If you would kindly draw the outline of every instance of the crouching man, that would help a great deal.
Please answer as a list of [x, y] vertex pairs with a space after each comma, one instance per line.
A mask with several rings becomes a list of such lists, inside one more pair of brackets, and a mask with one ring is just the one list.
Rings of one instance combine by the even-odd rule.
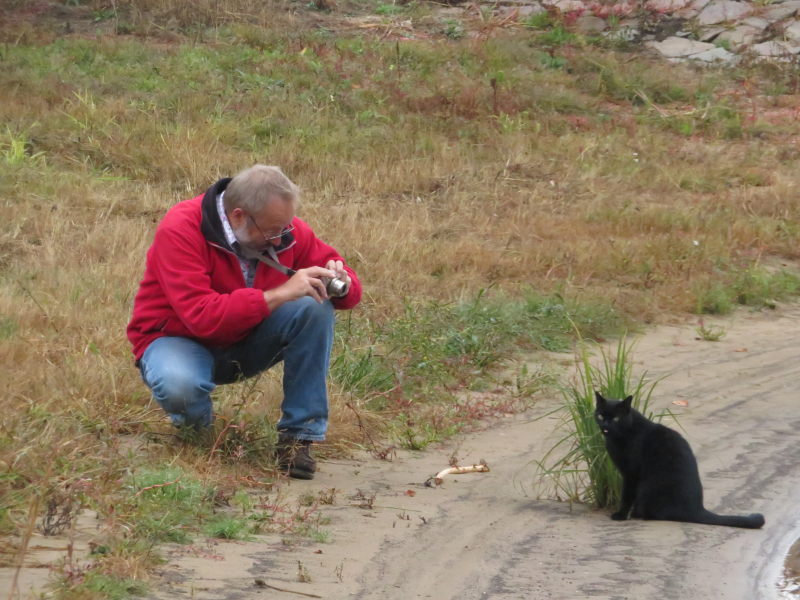
[[255, 375], [282, 361], [284, 365], [282, 415], [279, 423], [278, 464], [291, 478], [312, 479], [317, 467], [310, 451], [310, 443], [326, 439], [328, 408], [326, 381], [333, 338], [334, 309], [352, 309], [361, 299], [361, 283], [336, 250], [316, 237], [310, 226], [296, 217], [300, 189], [277, 167], [257, 165], [217, 182], [202, 195], [179, 203], [169, 210], [156, 230], [127, 331], [141, 376], [174, 425], [201, 429], [211, 425], [213, 418], [211, 393], [217, 386]]

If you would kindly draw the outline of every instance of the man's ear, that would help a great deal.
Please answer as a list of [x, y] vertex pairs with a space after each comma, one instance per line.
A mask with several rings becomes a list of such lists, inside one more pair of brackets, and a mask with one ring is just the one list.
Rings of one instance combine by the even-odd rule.
[[242, 226], [247, 218], [247, 214], [240, 207], [236, 207], [227, 213], [228, 219], [231, 224], [234, 228]]

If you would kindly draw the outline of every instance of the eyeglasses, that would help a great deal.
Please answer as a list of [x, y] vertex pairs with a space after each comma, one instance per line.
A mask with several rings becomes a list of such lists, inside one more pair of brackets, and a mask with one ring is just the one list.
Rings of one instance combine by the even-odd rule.
[[262, 236], [266, 242], [270, 242], [281, 239], [285, 234], [289, 233], [294, 230], [294, 226], [291, 225], [281, 230], [280, 234], [269, 236], [259, 227], [255, 220], [251, 215], [247, 215], [252, 223]]

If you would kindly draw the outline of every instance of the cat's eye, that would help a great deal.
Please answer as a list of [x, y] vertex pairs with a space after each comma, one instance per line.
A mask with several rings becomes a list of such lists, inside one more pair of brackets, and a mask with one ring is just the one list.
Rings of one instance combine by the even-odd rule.
[[613, 422], [619, 422], [620, 418], [619, 416], [615, 416], [613, 419]]

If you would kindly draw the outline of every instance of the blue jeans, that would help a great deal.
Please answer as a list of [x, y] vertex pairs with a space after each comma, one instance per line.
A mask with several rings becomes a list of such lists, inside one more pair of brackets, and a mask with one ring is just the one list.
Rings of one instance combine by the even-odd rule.
[[257, 374], [283, 361], [284, 365], [282, 414], [277, 430], [285, 436], [303, 440], [324, 441], [327, 428], [328, 406], [326, 382], [333, 339], [334, 311], [330, 301], [319, 303], [307, 296], [281, 305], [242, 341], [230, 347], [211, 349], [192, 339], [183, 337], [160, 337], [147, 346], [139, 364], [143, 379], [152, 391], [154, 397], [176, 426], [208, 427], [214, 419], [210, 394], [217, 385], [234, 382]]

